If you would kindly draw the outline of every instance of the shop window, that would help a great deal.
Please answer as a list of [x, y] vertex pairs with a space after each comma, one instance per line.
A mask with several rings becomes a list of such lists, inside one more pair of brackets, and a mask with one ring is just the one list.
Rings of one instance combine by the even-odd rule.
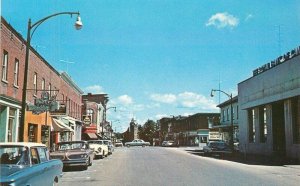
[[49, 138], [49, 126], [43, 125], [42, 124], [41, 131], [41, 142], [44, 144], [48, 144]]
[[2, 79], [3, 81], [7, 81], [8, 67], [8, 52], [4, 50], [3, 53], [2, 69]]
[[16, 109], [10, 108], [9, 113], [8, 129], [7, 140], [8, 142], [12, 142], [14, 141], [13, 138], [15, 121]]
[[28, 139], [29, 137], [28, 141], [31, 142], [37, 142], [37, 125], [33, 124], [29, 124], [28, 131]]
[[254, 109], [250, 109], [249, 111], [248, 109], [248, 120], [249, 128], [248, 126], [249, 131], [248, 132], [249, 136], [247, 137], [249, 137], [249, 141], [250, 143], [254, 143], [255, 141], [255, 111]]
[[293, 140], [294, 144], [300, 144], [300, 96], [293, 98], [292, 101], [292, 117], [293, 133]]
[[267, 140], [267, 110], [265, 106], [259, 108], [259, 123], [260, 141], [261, 143], [265, 143]]

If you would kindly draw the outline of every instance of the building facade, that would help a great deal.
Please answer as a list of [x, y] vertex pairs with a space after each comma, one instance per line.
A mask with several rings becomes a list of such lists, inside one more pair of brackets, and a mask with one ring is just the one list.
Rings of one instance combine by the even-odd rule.
[[[238, 133], [239, 135], [238, 122], [239, 117], [238, 112], [238, 97], [236, 96], [229, 100], [222, 103], [216, 106], [220, 108], [220, 122], [213, 125], [211, 125], [210, 130], [215, 132], [214, 133], [214, 139], [217, 140], [222, 140], [226, 142], [229, 142], [231, 133], [233, 134], [233, 138], [234, 142], [238, 142]], [[232, 129], [231, 122], [231, 118], [233, 122], [233, 131]], [[232, 106], [232, 119], [231, 116], [231, 104]]]
[[[0, 53], [2, 57], [0, 73], [1, 74], [0, 91], [0, 141], [13, 141], [42, 142], [49, 146], [59, 141], [77, 139], [75, 132], [80, 130], [81, 120], [80, 122], [81, 112], [81, 94], [83, 93], [79, 88], [66, 73], [59, 74], [37, 51], [30, 47], [29, 58], [29, 63], [28, 78], [26, 94], [27, 111], [25, 113], [24, 131], [19, 131], [20, 123], [22, 93], [25, 62], [25, 56], [26, 42], [18, 32], [1, 17], [1, 49]], [[42, 112], [35, 109], [46, 99], [48, 108], [55, 106], [58, 108], [51, 110], [54, 112]], [[20, 132], [25, 137], [18, 139]], [[58, 110], [63, 111], [58, 113]]]
[[209, 118], [212, 118], [213, 123], [219, 122], [220, 113], [198, 113], [193, 115], [186, 117], [179, 116], [170, 118], [163, 118], [158, 121], [160, 128], [160, 141], [173, 140], [179, 145], [188, 146], [199, 146], [200, 143], [206, 143], [208, 140], [210, 131], [209, 130]]
[[238, 84], [239, 119], [240, 135], [240, 150], [246, 153], [268, 155], [272, 155], [291, 158], [300, 158], [300, 72], [300, 47], [297, 48], [278, 58], [254, 70], [252, 77]]
[[100, 137], [105, 138], [104, 136], [110, 136], [108, 127], [109, 123], [105, 121], [106, 117], [106, 107], [109, 100], [108, 95], [106, 94], [94, 94], [88, 93], [87, 95], [83, 95], [82, 97], [82, 101], [84, 105], [82, 109], [82, 121], [87, 120], [84, 118], [89, 118], [84, 124], [82, 134], [82, 139], [86, 140], [91, 139], [96, 139]]

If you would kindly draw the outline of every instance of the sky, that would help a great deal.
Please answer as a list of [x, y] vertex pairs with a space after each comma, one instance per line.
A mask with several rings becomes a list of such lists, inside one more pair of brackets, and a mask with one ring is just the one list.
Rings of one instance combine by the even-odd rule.
[[25, 39], [29, 17], [33, 23], [53, 13], [71, 11], [79, 11], [84, 27], [80, 30], [74, 30], [75, 16], [63, 15], [49, 19], [38, 27], [31, 41], [31, 45], [58, 71], [66, 71], [85, 93], [106, 93], [109, 97], [108, 107], [117, 107], [116, 112], [109, 108], [107, 119], [113, 122], [113, 127], [117, 132], [124, 131], [129, 125], [130, 120], [134, 118], [138, 124], [144, 124], [147, 119], [157, 120], [163, 117], [182, 116], [188, 116], [196, 113], [219, 112], [217, 105], [229, 98], [225, 94], [216, 93], [214, 97], [210, 97], [211, 89], [220, 89], [229, 94], [238, 95], [237, 88], [238, 83], [251, 77], [254, 69], [299, 46], [300, 42], [300, 0], [281, 1], [267, 0], [263, 1], [255, 0], [144, 0], [75, 0], [71, 1], [51, 0], [1, 0], [1, 14]]

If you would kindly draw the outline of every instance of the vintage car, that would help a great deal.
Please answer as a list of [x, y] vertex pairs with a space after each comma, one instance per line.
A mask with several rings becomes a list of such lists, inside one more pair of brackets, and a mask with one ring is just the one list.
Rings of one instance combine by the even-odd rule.
[[63, 163], [64, 168], [68, 167], [79, 166], [83, 168], [85, 170], [90, 166], [92, 165], [92, 161], [94, 158], [94, 153], [87, 142], [85, 141], [68, 141], [64, 142], [61, 142], [57, 143], [57, 146], [55, 151], [50, 153], [51, 160], [52, 159], [60, 159]]
[[43, 144], [36, 143], [16, 142], [7, 142], [5, 143], [0, 143], [0, 185], [6, 186], [13, 185], [30, 185], [34, 186], [43, 185], [56, 185], [62, 176], [63, 163], [59, 160], [53, 160], [49, 159], [49, 152], [47, 147]]
[[104, 144], [105, 143], [101, 140], [89, 140], [88, 143], [90, 146], [90, 148], [94, 149], [95, 157], [96, 158], [103, 158], [108, 156], [108, 146]]
[[162, 147], [178, 147], [178, 144], [174, 141], [163, 141], [162, 143]]
[[115, 143], [115, 147], [123, 147], [123, 143], [120, 141], [116, 141]]
[[231, 154], [232, 152], [228, 144], [223, 141], [209, 141], [206, 146], [203, 147], [203, 152], [205, 156], [208, 155], [220, 155]]
[[131, 142], [126, 142], [125, 145], [126, 147], [135, 146], [140, 146], [145, 147], [146, 146], [150, 146], [150, 143], [149, 142], [145, 142], [145, 141], [140, 139], [136, 139]]
[[104, 144], [108, 146], [108, 154], [111, 155], [114, 150], [114, 147], [111, 141], [112, 140], [103, 140]]

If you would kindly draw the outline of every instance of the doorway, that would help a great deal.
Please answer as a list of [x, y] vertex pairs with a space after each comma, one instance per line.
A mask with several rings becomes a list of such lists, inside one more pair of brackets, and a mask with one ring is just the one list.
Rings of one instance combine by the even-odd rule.
[[285, 102], [281, 101], [272, 104], [272, 123], [273, 141], [273, 150], [275, 154], [284, 156], [286, 151], [285, 134], [285, 124], [284, 107], [284, 103]]

